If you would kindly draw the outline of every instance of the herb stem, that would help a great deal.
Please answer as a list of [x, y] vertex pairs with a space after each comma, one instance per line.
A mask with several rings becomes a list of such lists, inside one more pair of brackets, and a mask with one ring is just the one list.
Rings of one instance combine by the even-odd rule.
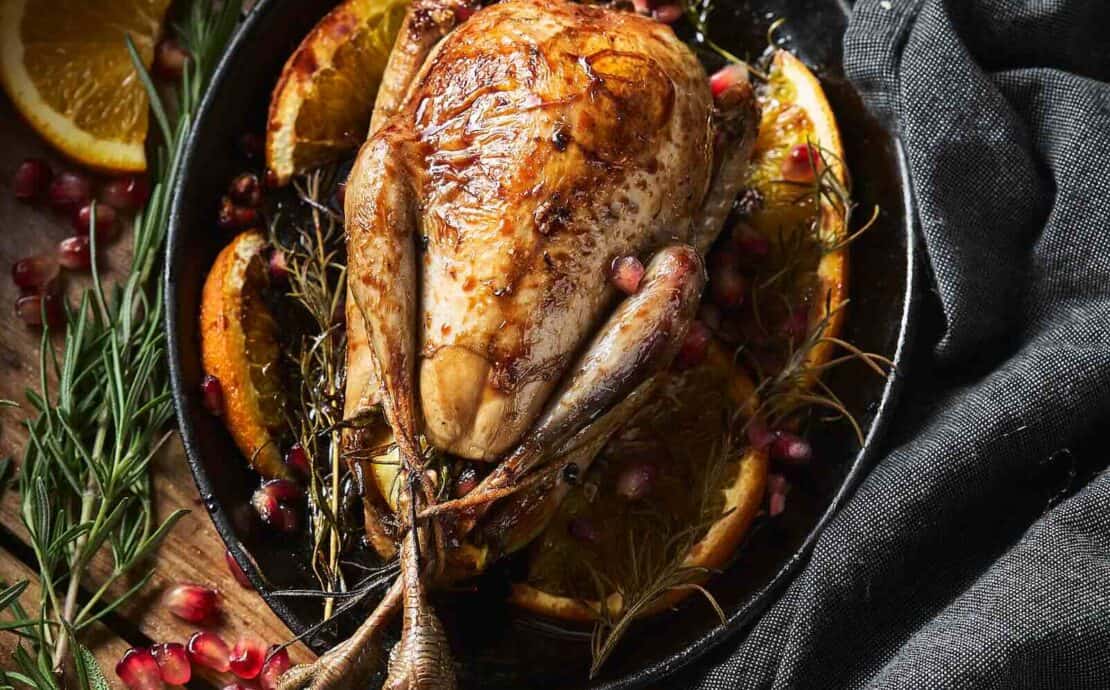
[[[65, 599], [59, 619], [65, 628], [71, 628], [83, 571], [84, 550], [88, 542], [89, 532], [85, 532], [77, 538], [70, 561], [70, 576]], [[90, 474], [82, 499], [80, 518], [80, 523], [86, 523], [90, 519], [94, 506], [95, 493], [94, 476]], [[69, 633], [63, 628], [57, 639], [52, 660], [52, 665], [56, 673], [62, 673], [62, 665], [68, 649]]]

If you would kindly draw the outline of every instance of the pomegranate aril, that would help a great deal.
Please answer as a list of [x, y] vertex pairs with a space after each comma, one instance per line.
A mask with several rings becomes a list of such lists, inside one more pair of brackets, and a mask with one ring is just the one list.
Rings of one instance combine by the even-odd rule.
[[643, 265], [635, 256], [624, 256], [613, 259], [610, 272], [610, 280], [617, 289], [626, 294], [635, 294], [639, 289], [645, 270]]
[[691, 368], [701, 363], [705, 359], [712, 336], [705, 324], [695, 319], [691, 325], [676, 357], [675, 364], [679, 369]]
[[148, 199], [150, 194], [150, 184], [145, 176], [137, 175], [131, 175], [110, 180], [103, 185], [100, 194], [100, 199], [106, 205], [118, 210], [136, 210], [142, 207]]
[[253, 589], [253, 586], [245, 573], [229, 550], [225, 550], [225, 559], [228, 569], [240, 586], [246, 589]]
[[149, 650], [141, 648], [130, 648], [116, 665], [115, 671], [117, 675], [130, 690], [158, 690], [164, 686], [159, 667], [154, 657]]
[[666, 24], [672, 24], [679, 20], [683, 15], [683, 11], [682, 7], [676, 4], [666, 4], [655, 8], [652, 12], [652, 17], [658, 22]]
[[228, 192], [230, 197], [235, 204], [255, 208], [261, 205], [263, 198], [262, 188], [258, 176], [252, 173], [242, 173], [233, 179], [229, 186]]
[[768, 477], [768, 511], [770, 516], [774, 517], [782, 513], [785, 509], [785, 499], [790, 487], [784, 476], [777, 474], [770, 474]]
[[92, 259], [89, 237], [79, 235], [62, 240], [58, 246], [58, 262], [67, 269], [74, 270], [86, 270], [90, 268]]
[[49, 255], [37, 255], [18, 260], [12, 265], [12, 278], [15, 285], [24, 290], [40, 290], [57, 277], [59, 269], [56, 257]]
[[22, 201], [34, 201], [42, 198], [50, 184], [52, 176], [52, 172], [49, 166], [42, 158], [30, 158], [23, 161], [17, 169], [13, 177], [13, 190], [16, 198]]
[[310, 476], [311, 470], [309, 462], [308, 454], [300, 443], [295, 443], [290, 448], [285, 455], [284, 464], [299, 477], [306, 478]]
[[746, 433], [749, 443], [756, 449], [766, 449], [774, 442], [777, 437], [776, 433], [767, 429], [766, 425], [759, 419], [755, 418], [750, 423], [747, 428]]
[[639, 500], [650, 494], [654, 488], [658, 475], [658, 467], [651, 463], [635, 463], [622, 470], [618, 476], [616, 484], [616, 490], [619, 495], [629, 500]]
[[218, 611], [218, 591], [191, 583], [182, 583], [170, 587], [163, 596], [163, 603], [173, 615], [183, 620], [194, 623], [210, 622], [215, 618]]
[[464, 22], [472, 16], [475, 9], [464, 2], [456, 4], [452, 7], [452, 9], [456, 22], [460, 23]]
[[460, 497], [467, 495], [476, 488], [480, 481], [476, 467], [471, 466], [467, 466], [460, 472], [455, 484], [454, 495]]
[[53, 178], [48, 189], [48, 198], [51, 205], [55, 210], [62, 212], [72, 212], [88, 202], [91, 198], [91, 184], [89, 178], [81, 174], [70, 171], [64, 171]]
[[178, 40], [172, 37], [165, 37], [156, 46], [153, 70], [158, 77], [167, 80], [176, 80], [181, 77], [186, 63], [189, 58], [189, 53]]
[[246, 228], [256, 223], [259, 217], [256, 209], [235, 204], [229, 196], [224, 196], [221, 200], [221, 205], [218, 213], [217, 222], [220, 228], [226, 230], [234, 230]]
[[59, 328], [65, 324], [65, 313], [63, 305], [64, 298], [52, 286], [47, 286], [41, 294], [25, 295], [17, 299], [15, 306], [16, 316], [22, 320], [27, 326], [35, 327], [45, 325], [51, 328]]
[[796, 182], [813, 182], [821, 164], [819, 152], [812, 146], [808, 144], [801, 144], [793, 147], [781, 163], [780, 170], [782, 175], [785, 180]]
[[733, 230], [733, 242], [740, 254], [745, 257], [762, 258], [768, 255], [770, 251], [770, 243], [766, 236], [745, 224], [740, 224]]
[[283, 281], [287, 279], [288, 275], [288, 266], [285, 252], [279, 248], [275, 248], [270, 255], [269, 264], [269, 271], [271, 279], [275, 281]]
[[195, 632], [187, 642], [187, 652], [191, 661], [196, 664], [221, 672], [229, 671], [229, 659], [230, 653], [227, 645], [215, 632]]
[[229, 656], [229, 666], [231, 671], [240, 678], [249, 680], [257, 677], [261, 671], [264, 661], [266, 649], [262, 642], [256, 637], [249, 635], [238, 640]]
[[210, 375], [205, 375], [201, 385], [202, 402], [207, 411], [214, 416], [221, 416], [224, 411], [224, 399], [222, 385], [217, 377]]
[[747, 287], [745, 277], [741, 274], [736, 255], [729, 251], [718, 251], [712, 256], [710, 274], [710, 290], [715, 304], [724, 309], [735, 308], [743, 303]]
[[293, 481], [282, 479], [267, 480], [262, 486], [260, 490], [274, 497], [274, 499], [280, 502], [287, 502], [299, 500], [303, 496], [303, 492], [300, 486]]
[[788, 464], [804, 464], [812, 460], [813, 452], [811, 444], [805, 439], [791, 432], [779, 431], [770, 445], [770, 454], [774, 458]]
[[150, 651], [158, 665], [163, 682], [173, 685], [184, 685], [190, 681], [192, 674], [191, 664], [184, 646], [179, 643], [159, 643], [152, 646]]
[[106, 204], [98, 204], [94, 205], [90, 203], [82, 206], [74, 213], [72, 225], [79, 235], [89, 235], [93, 228], [95, 219], [96, 239], [98, 243], [108, 242], [116, 237], [116, 228], [117, 212], [113, 207]]
[[710, 76], [709, 81], [710, 88], [714, 97], [718, 97], [724, 92], [735, 85], [748, 82], [748, 72], [747, 67], [741, 64], [734, 63], [726, 66], [716, 72]]
[[300, 523], [298, 511], [286, 502], [301, 498], [301, 490], [295, 483], [287, 480], [271, 480], [254, 492], [251, 502], [262, 522], [283, 532], [291, 532], [296, 530]]
[[600, 533], [592, 521], [587, 518], [581, 517], [577, 517], [570, 520], [567, 524], [568, 532], [572, 538], [582, 542], [597, 544], [600, 540]]
[[280, 678], [291, 666], [291, 661], [286, 648], [277, 648], [276, 646], [270, 648], [258, 678], [262, 690], [276, 690]]

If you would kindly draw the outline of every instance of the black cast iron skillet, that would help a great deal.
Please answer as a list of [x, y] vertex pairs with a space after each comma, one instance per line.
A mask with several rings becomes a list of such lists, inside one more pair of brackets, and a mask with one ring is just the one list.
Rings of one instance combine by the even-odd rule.
[[[587, 683], [588, 638], [554, 632], [511, 610], [503, 602], [505, 574], [496, 572], [484, 579], [475, 593], [449, 593], [437, 601], [457, 659], [463, 688], [627, 688], [665, 685], [665, 677], [745, 627], [778, 593], [803, 562], [819, 532], [867, 470], [891, 413], [902, 373], [884, 381], [860, 367], [842, 368], [830, 383], [862, 421], [868, 435], [861, 450], [844, 425], [824, 426], [815, 440], [818, 460], [810, 471], [795, 479], [784, 516], [757, 524], [732, 565], [709, 584], [728, 617], [723, 627], [704, 603], [693, 596], [676, 611], [641, 623], [628, 635], [599, 678]], [[220, 423], [201, 408], [198, 389], [202, 375], [198, 337], [198, 307], [203, 280], [218, 250], [230, 239], [215, 226], [218, 201], [232, 176], [252, 165], [237, 153], [236, 141], [246, 130], [262, 131], [269, 95], [284, 60], [332, 3], [315, 0], [262, 0], [245, 20], [216, 71], [186, 151], [172, 209], [166, 275], [167, 322], [171, 373], [180, 429], [200, 493], [220, 534], [266, 601], [295, 632], [318, 620], [320, 602], [274, 597], [274, 589], [315, 586], [304, 548], [252, 527], [248, 498], [258, 482]], [[914, 252], [913, 207], [899, 143], [870, 118], [840, 71], [845, 4], [834, 0], [753, 0], [720, 5], [713, 16], [714, 35], [739, 56], [755, 56], [764, 49], [767, 24], [779, 17], [788, 21], [775, 35], [819, 72], [842, 126], [855, 197], [867, 212], [874, 203], [882, 208], [880, 223], [851, 247], [851, 297], [846, 336], [866, 350], [887, 355], [902, 366], [912, 323], [917, 266]], [[319, 652], [351, 632], [363, 612], [357, 611], [306, 640]]]

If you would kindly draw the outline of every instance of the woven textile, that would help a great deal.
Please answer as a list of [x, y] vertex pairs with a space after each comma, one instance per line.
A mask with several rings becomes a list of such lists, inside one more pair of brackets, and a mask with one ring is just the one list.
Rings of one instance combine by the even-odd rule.
[[776, 603], [740, 638], [666, 684], [678, 688], [1110, 688], [1110, 403], [1110, 39], [1110, 1], [1101, 0], [860, 0], [845, 36], [845, 70], [871, 107], [900, 135], [908, 153], [929, 273], [927, 296], [903, 399], [884, 455], [817, 543], [810, 560]]

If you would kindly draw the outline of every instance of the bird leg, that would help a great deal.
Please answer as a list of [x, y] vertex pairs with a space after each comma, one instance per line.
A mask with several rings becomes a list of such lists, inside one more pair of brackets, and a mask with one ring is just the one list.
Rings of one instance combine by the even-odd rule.
[[420, 565], [419, 529], [415, 521], [417, 494], [413, 491], [411, 505], [413, 524], [403, 542], [401, 549], [401, 579], [403, 583], [403, 623], [401, 637], [391, 652], [388, 677], [382, 690], [455, 690], [456, 682], [450, 650], [442, 625], [428, 602]]
[[351, 637], [333, 648], [310, 664], [298, 665], [285, 672], [278, 682], [278, 690], [361, 690], [365, 685], [365, 681], [375, 673], [381, 658], [378, 652], [382, 631], [400, 609], [403, 597], [403, 581], [398, 578], [372, 612]]
[[621, 302], [581, 357], [572, 374], [558, 391], [533, 428], [521, 441], [473, 491], [461, 498], [431, 506], [424, 511], [422, 517], [448, 512], [461, 512], [456, 532], [460, 537], [468, 533], [492, 502], [517, 492], [521, 482], [531, 470], [550, 461], [569, 439], [624, 400], [644, 382], [670, 365], [682, 342], [696, 311], [705, 281], [704, 266], [697, 252], [688, 245], [671, 245], [659, 251], [648, 265], [639, 291]]
[[519, 484], [528, 484], [494, 508], [485, 519], [481, 528], [483, 543], [491, 548], [487, 558], [497, 558], [515, 551], [528, 544], [543, 531], [555, 514], [575, 481], [565, 471], [575, 465], [577, 477], [585, 476], [593, 462], [614, 434], [653, 397], [660, 381], [659, 375], [650, 378], [603, 416], [574, 436], [554, 454], [559, 459]]

